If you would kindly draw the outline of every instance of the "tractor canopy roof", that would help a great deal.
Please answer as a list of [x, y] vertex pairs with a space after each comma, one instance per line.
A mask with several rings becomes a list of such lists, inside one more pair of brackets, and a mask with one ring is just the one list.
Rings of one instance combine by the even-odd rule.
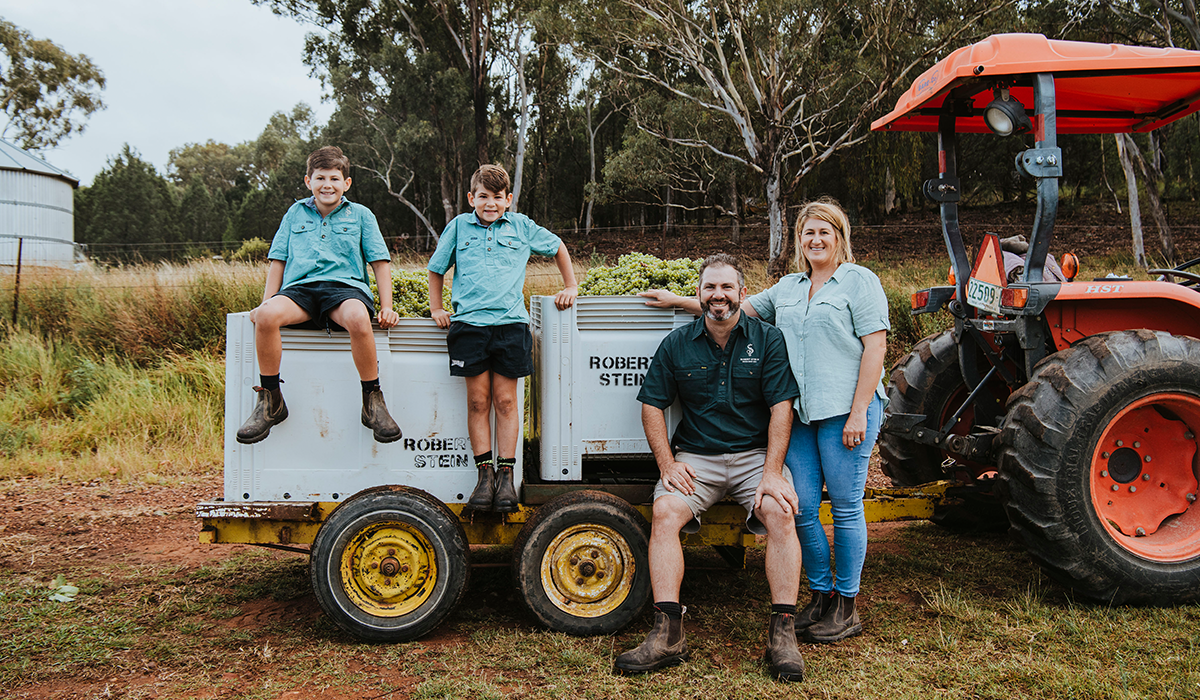
[[872, 130], [937, 131], [942, 105], [949, 95], [970, 99], [972, 108], [959, 110], [955, 131], [973, 133], [989, 132], [982, 115], [996, 87], [1004, 87], [1030, 111], [1034, 103], [1032, 81], [1034, 74], [1051, 73], [1054, 78], [1058, 133], [1112, 133], [1148, 131], [1200, 110], [1200, 51], [1052, 40], [1040, 34], [999, 34], [957, 50], [923, 73], [899, 99], [894, 110], [872, 123]]

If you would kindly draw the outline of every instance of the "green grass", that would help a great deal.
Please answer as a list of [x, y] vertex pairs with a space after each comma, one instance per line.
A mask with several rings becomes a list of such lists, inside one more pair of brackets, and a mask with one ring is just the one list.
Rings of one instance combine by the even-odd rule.
[[[226, 313], [250, 309], [260, 301], [263, 265], [204, 261], [180, 265], [167, 264], [70, 272], [42, 270], [23, 276], [19, 320], [15, 327], [0, 320], [0, 477], [47, 474], [82, 480], [94, 478], [158, 481], [219, 471], [222, 458], [223, 348]], [[946, 261], [937, 257], [918, 259], [894, 257], [867, 263], [880, 277], [888, 297], [892, 324], [886, 366], [902, 358], [919, 339], [952, 326], [948, 312], [914, 317], [908, 312], [910, 295], [918, 289], [946, 283]], [[1081, 280], [1113, 273], [1145, 279], [1128, 254], [1082, 260]], [[533, 262], [527, 275], [527, 294], [552, 294], [562, 287], [561, 277], [550, 261]], [[747, 284], [753, 294], [771, 284], [764, 262], [747, 262]], [[419, 270], [420, 259], [397, 261], [396, 269]], [[0, 299], [0, 317], [7, 318], [11, 307], [11, 299]], [[582, 280], [586, 266], [577, 266], [577, 277]]]
[[[769, 603], [761, 548], [749, 551], [747, 570], [700, 569], [716, 560], [707, 550], [689, 548], [682, 597], [692, 659], [678, 667], [647, 676], [621, 677], [610, 674], [614, 656], [639, 643], [651, 622], [648, 613], [612, 637], [575, 638], [537, 628], [521, 613], [506, 569], [476, 569], [462, 605], [428, 638], [405, 644], [369, 645], [348, 638], [314, 610], [305, 558], [267, 553], [246, 553], [206, 567], [83, 565], [65, 571], [81, 591], [75, 603], [50, 603], [44, 581], [0, 573], [0, 692], [63, 678], [86, 682], [147, 672], [158, 676], [161, 697], [221, 696], [274, 698], [291, 689], [314, 695], [319, 688], [359, 698], [395, 690], [398, 697], [427, 698], [726, 698], [798, 697], [803, 698], [1188, 698], [1200, 695], [1200, 655], [1194, 631], [1200, 620], [1200, 605], [1165, 608], [1112, 608], [1081, 603], [1048, 579], [1004, 535], [953, 535], [924, 522], [897, 529], [869, 553], [863, 579], [863, 636], [835, 645], [801, 645], [809, 669], [805, 683], [784, 687], [771, 680], [761, 662]], [[245, 630], [233, 625], [248, 605], [294, 605], [294, 613]]]

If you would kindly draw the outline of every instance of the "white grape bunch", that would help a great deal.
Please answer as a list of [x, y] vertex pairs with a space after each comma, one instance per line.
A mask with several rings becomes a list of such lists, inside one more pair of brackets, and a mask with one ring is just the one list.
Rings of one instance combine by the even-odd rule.
[[[431, 317], [429, 302], [428, 274], [422, 271], [393, 270], [392, 275], [393, 297], [393, 308], [399, 316], [412, 318], [423, 317], [427, 318]], [[443, 287], [443, 308], [451, 309], [451, 293], [449, 285]], [[377, 314], [380, 308], [380, 301], [376, 282], [372, 281], [371, 290]]]
[[652, 255], [641, 253], [631, 253], [621, 256], [615, 266], [599, 266], [591, 268], [580, 287], [579, 296], [622, 295], [631, 295], [651, 289], [665, 289], [682, 296], [694, 296], [699, 279], [699, 268], [702, 260], [685, 258], [662, 260]]

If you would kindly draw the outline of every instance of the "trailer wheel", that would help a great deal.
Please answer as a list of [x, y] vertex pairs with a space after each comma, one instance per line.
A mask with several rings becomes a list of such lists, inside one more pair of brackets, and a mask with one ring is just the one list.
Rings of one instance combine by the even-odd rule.
[[527, 608], [538, 621], [553, 630], [580, 636], [607, 634], [621, 629], [640, 613], [650, 596], [650, 577], [648, 559], [648, 524], [643, 516], [624, 500], [606, 493], [595, 491], [579, 491], [562, 495], [541, 506], [521, 530], [513, 548], [513, 570], [514, 584]]
[[401, 486], [385, 486], [365, 491], [339, 505], [320, 528], [312, 546], [311, 571], [314, 594], [324, 611], [339, 628], [365, 641], [386, 642], [406, 641], [422, 636], [438, 625], [458, 603], [466, 588], [469, 573], [467, 540], [459, 521], [445, 505], [423, 491]]
[[1156, 331], [1140, 330], [1097, 334], [1041, 362], [1030, 383], [1014, 393], [1000, 438], [1003, 444], [999, 490], [1016, 537], [1053, 577], [1097, 602], [1168, 604], [1200, 599], [1200, 507], [1194, 507], [1197, 491], [1197, 438], [1200, 433], [1200, 341]]
[[[925, 414], [924, 426], [939, 431], [970, 393], [961, 377], [958, 349], [950, 330], [920, 340], [910, 353], [893, 367], [887, 389], [889, 400], [888, 413]], [[961, 500], [958, 505], [938, 506], [930, 520], [949, 529], [1002, 529], [1006, 523], [1004, 514], [991, 490], [993, 465], [966, 461], [959, 463], [960, 468], [953, 472], [953, 477], [970, 486], [953, 492]], [[918, 443], [883, 432], [878, 439], [882, 470], [897, 487], [911, 487], [949, 477], [942, 465], [950, 455], [934, 446]], [[975, 425], [975, 410], [968, 407], [951, 433], [968, 434]], [[980, 399], [1003, 403], [1007, 394], [1007, 386], [997, 381]]]

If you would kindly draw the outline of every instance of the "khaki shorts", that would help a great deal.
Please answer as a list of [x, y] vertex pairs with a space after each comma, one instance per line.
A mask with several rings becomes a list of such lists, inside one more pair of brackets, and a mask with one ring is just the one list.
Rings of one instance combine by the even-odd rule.
[[[714, 504], [727, 497], [737, 501], [747, 511], [746, 528], [754, 534], [766, 534], [766, 528], [754, 514], [754, 498], [763, 473], [767, 449], [762, 448], [744, 452], [719, 455], [703, 455], [681, 452], [674, 457], [676, 461], [690, 464], [695, 471], [693, 495], [686, 495], [677, 490], [668, 492], [660, 479], [655, 488], [653, 496], [655, 500], [663, 496], [674, 496], [685, 500], [693, 515], [693, 519], [682, 528], [682, 532], [690, 534], [700, 530], [700, 516]], [[791, 484], [791, 474], [784, 465], [783, 476]]]

